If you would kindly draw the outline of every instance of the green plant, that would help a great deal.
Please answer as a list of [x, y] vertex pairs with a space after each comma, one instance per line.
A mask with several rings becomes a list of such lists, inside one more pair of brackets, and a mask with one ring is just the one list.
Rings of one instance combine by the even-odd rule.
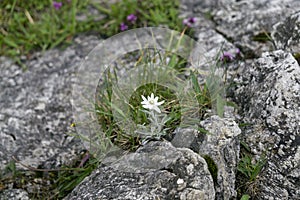
[[298, 53], [294, 53], [293, 55], [296, 60], [297, 60], [298, 64], [300, 64], [300, 52], [296, 52]]
[[168, 119], [163, 123], [165, 128], [171, 130], [169, 131], [174, 131], [174, 126], [179, 124], [181, 120], [181, 116], [180, 107], [178, 99], [175, 94], [175, 91], [173, 91], [169, 88], [155, 83], [150, 83], [148, 84], [142, 85], [141, 87], [137, 88], [133, 94], [132, 95], [129, 102], [131, 106], [131, 116], [133, 120], [134, 120], [136, 124], [149, 124], [149, 120], [147, 117], [150, 113], [145, 112], [142, 105], [139, 101], [141, 100], [141, 95], [146, 96], [150, 96], [151, 93], [155, 93], [158, 98], [165, 102], [164, 108], [164, 112], [170, 117], [164, 119]]
[[[181, 31], [183, 30], [182, 19], [178, 18], [179, 14], [179, 0], [172, 1], [166, 0], [155, 0], [151, 1], [133, 0], [124, 0], [118, 2], [115, 4], [107, 4], [106, 6], [102, 6], [98, 4], [94, 4], [99, 10], [106, 14], [106, 19], [103, 25], [103, 31], [107, 36], [111, 36], [115, 34], [120, 32], [120, 26], [123, 22], [129, 28], [133, 28], [149, 26], [164, 26], [174, 30]], [[127, 16], [132, 15], [130, 14], [134, 14], [137, 18], [134, 22], [127, 20]]]
[[211, 175], [213, 179], [214, 184], [216, 185], [218, 184], [217, 181], [218, 172], [218, 168], [216, 164], [212, 158], [208, 155], [204, 155], [203, 157], [205, 160], [208, 166], [208, 170], [209, 170]]
[[[206, 110], [211, 108], [211, 99], [208, 87], [204, 84], [200, 85], [197, 79], [199, 75], [196, 71], [190, 71], [190, 75], [188, 78], [182, 75], [189, 70], [184, 66], [188, 63], [178, 56], [168, 52], [160, 51], [153, 49], [147, 49], [145, 50], [132, 52], [116, 61], [116, 63], [127, 63], [126, 59], [135, 60], [135, 63], [128, 73], [127, 77], [120, 78], [117, 70], [113, 67], [105, 72], [103, 83], [98, 86], [95, 109], [98, 114], [98, 119], [106, 137], [110, 139], [114, 144], [126, 150], [134, 150], [143, 143], [144, 139], [158, 139], [163, 138], [171, 140], [173, 136], [173, 132], [177, 127], [182, 125], [182, 115], [188, 115], [191, 109], [197, 110], [196, 113], [191, 113], [191, 120], [193, 115], [198, 116], [189, 122], [196, 124], [204, 117]], [[162, 106], [163, 113], [154, 115], [144, 110], [142, 106], [142, 96], [149, 96], [152, 93], [165, 103]], [[190, 88], [189, 100], [182, 104], [183, 98], [181, 93], [185, 90], [187, 80]], [[154, 122], [156, 122], [160, 125], [153, 129]], [[140, 85], [136, 88], [135, 83], [138, 82]], [[190, 102], [196, 102], [197, 107]], [[198, 129], [203, 132], [201, 128]]]
[[[31, 199], [61, 199], [67, 195], [70, 192], [87, 176], [98, 166], [99, 160], [91, 156], [88, 151], [76, 158], [69, 166], [65, 165], [57, 169], [44, 169], [34, 168], [26, 165], [15, 159], [8, 163], [4, 170], [0, 174], [0, 191], [9, 187], [18, 188], [23, 189], [27, 191]], [[21, 170], [16, 168], [16, 161], [24, 167], [29, 170]]]
[[243, 155], [245, 156], [241, 158], [239, 163], [238, 166], [238, 171], [242, 173], [244, 175], [250, 180], [248, 181], [254, 181], [260, 172], [264, 165], [265, 165], [266, 161], [264, 158], [261, 158], [256, 164], [252, 164], [252, 157], [248, 155]]
[[[63, 165], [62, 170], [58, 171], [56, 177], [54, 190], [53, 192], [55, 197], [60, 199], [64, 197], [69, 193], [86, 177], [99, 165], [99, 160], [92, 157], [90, 157], [88, 161], [84, 164], [80, 163], [79, 165], [83, 164], [82, 165], [82, 166], [83, 167], [72, 170], [72, 166], [64, 166]], [[73, 167], [78, 167], [78, 161], [75, 166]], [[63, 170], [63, 169], [67, 169], [68, 170]]]
[[52, 5], [52, 0], [30, 1], [22, 1], [12, 0], [14, 1], [5, 0], [1, 2], [1, 13], [3, 14], [2, 27], [0, 31], [0, 43], [1, 47], [0, 54], [3, 55], [13, 56], [25, 55], [30, 58], [30, 52], [34, 49], [39, 49], [43, 50], [55, 47], [62, 43], [70, 42], [72, 37], [80, 28], [75, 18], [77, 10], [83, 10], [85, 5], [85, 1], [78, 2], [74, 0], [69, 3], [66, 0], [60, 10], [56, 10]]
[[211, 98], [208, 90], [208, 86], [206, 84], [201, 87], [199, 84], [197, 77], [197, 74], [193, 72], [191, 72], [191, 79], [193, 87], [193, 88], [196, 94], [196, 98], [200, 107], [199, 111], [200, 117], [201, 118], [203, 118], [206, 110], [211, 108], [212, 104]]
[[254, 41], [264, 43], [268, 41], [272, 41], [272, 39], [269, 32], [264, 31], [262, 32], [261, 32], [253, 36], [252, 39]]
[[240, 160], [237, 167], [238, 171], [244, 175], [250, 182], [255, 181], [255, 180], [259, 174], [266, 163], [266, 159], [263, 155], [255, 164], [253, 164], [253, 160], [251, 156], [246, 154], [244, 154], [242, 158]]
[[249, 200], [250, 198], [251, 197], [247, 194], [244, 194], [241, 198], [241, 200]]
[[[4, 55], [12, 57], [20, 64], [22, 64], [20, 57], [22, 54], [27, 58], [31, 57], [32, 52], [67, 45], [71, 43], [74, 36], [79, 33], [86, 32], [93, 32], [105, 37], [109, 37], [120, 32], [120, 24], [123, 22], [128, 24], [129, 28], [133, 28], [149, 26], [164, 26], [175, 30], [182, 31], [184, 27], [182, 24], [182, 19], [178, 18], [179, 14], [179, 1], [157, 0], [152, 1], [130, 0], [119, 1], [113, 5], [108, 1], [100, 3], [89, 0], [61, 0], [62, 6], [56, 8], [53, 4], [56, 1], [50, 0], [31, 1], [9, 0], [4, 0], [0, 2], [0, 55]], [[106, 18], [99, 20], [99, 15], [91, 15], [91, 9], [98, 10], [100, 14], [104, 14]], [[133, 22], [126, 21], [129, 14], [136, 14], [137, 20]], [[191, 33], [191, 28], [186, 30]]]
[[238, 197], [239, 195], [242, 199], [246, 199], [252, 197], [254, 197], [253, 198], [257, 196], [259, 192], [258, 183], [259, 179], [259, 175], [261, 172], [267, 161], [265, 155], [261, 155], [261, 156], [256, 162], [253, 158], [252, 153], [251, 155], [251, 150], [245, 142], [241, 141], [241, 157], [237, 167], [238, 173], [237, 172]]

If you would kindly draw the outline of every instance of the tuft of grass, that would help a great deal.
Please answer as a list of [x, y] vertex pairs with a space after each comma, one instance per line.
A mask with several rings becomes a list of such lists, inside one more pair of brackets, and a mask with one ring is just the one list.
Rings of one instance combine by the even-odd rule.
[[252, 40], [258, 42], [265, 43], [269, 41], [272, 41], [272, 39], [269, 32], [263, 31], [265, 32], [261, 32], [257, 34], [252, 37]]
[[[78, 168], [78, 161], [75, 166], [63, 166], [62, 169], [71, 169], [69, 170], [63, 170], [59, 171], [56, 175], [56, 181], [54, 182], [53, 193], [53, 197], [60, 199], [64, 198], [67, 194], [68, 194], [86, 177], [91, 174], [94, 169], [99, 165], [99, 160], [92, 157], [80, 168]], [[75, 170], [72, 170], [72, 167], [77, 167]]]
[[[152, 93], [159, 97], [160, 101], [164, 100], [163, 109], [170, 119], [165, 125], [164, 129], [166, 129], [167, 133], [163, 138], [168, 140], [172, 139], [174, 130], [180, 125], [182, 115], [190, 109], [189, 105], [180, 105], [180, 98], [175, 91], [182, 90], [180, 89], [181, 85], [184, 80], [190, 80], [191, 84], [191, 88], [193, 95], [191, 98], [196, 99], [196, 103], [198, 103], [198, 114], [202, 119], [207, 110], [211, 108], [211, 98], [206, 85], [199, 85], [197, 78], [198, 74], [196, 72], [192, 72], [190, 77], [183, 76], [187, 69], [185, 67], [188, 63], [178, 56], [173, 55], [169, 52], [163, 52], [151, 49], [141, 51], [133, 52], [131, 56], [124, 56], [120, 62], [124, 63], [126, 59], [134, 60], [133, 68], [134, 70], [136, 65], [143, 66], [137, 74], [143, 74], [142, 77], [136, 77], [134, 78], [146, 83], [138, 87], [131, 90], [126, 87], [125, 91], [132, 91], [128, 100], [123, 104], [128, 104], [129, 110], [127, 115], [114, 104], [112, 94], [113, 96], [113, 85], [118, 85], [118, 77], [117, 73], [114, 69], [108, 70], [105, 76], [104, 81], [97, 90], [97, 104], [95, 107], [99, 122], [106, 136], [116, 145], [125, 150], [134, 150], [142, 144], [141, 138], [133, 133], [134, 131], [129, 133], [121, 129], [119, 121], [115, 119], [112, 110], [115, 110], [125, 121], [128, 120], [126, 116], [130, 116], [135, 125], [147, 125], [149, 122], [141, 104], [142, 99], [140, 95], [148, 96]], [[168, 81], [171, 77], [176, 79], [177, 88], [167, 87], [155, 82], [148, 82], [149, 77], [152, 76], [151, 72], [147, 75], [147, 71], [153, 71], [155, 69], [159, 71], [158, 79]], [[122, 93], [125, 89], [116, 89], [119, 87], [115, 87], [117, 94], [117, 99], [127, 99], [122, 97]], [[161, 68], [162, 70], [154, 68], [156, 66], [166, 66]], [[197, 118], [198, 122], [201, 119]], [[130, 88], [132, 86], [125, 86]]]
[[[91, 0], [61, 0], [62, 4], [61, 8], [57, 10], [52, 6], [53, 0], [26, 1], [14, 0], [2, 0], [0, 4], [0, 55], [9, 56], [13, 58], [20, 64], [22, 63], [20, 57], [24, 55], [27, 60], [34, 51], [39, 51], [61, 46], [63, 47], [70, 44], [74, 36], [79, 33], [92, 33], [101, 35], [103, 37], [109, 37], [120, 32], [120, 24], [123, 22], [128, 24], [129, 29], [141, 27], [154, 26], [162, 26], [179, 31], [183, 31], [182, 19], [178, 18], [179, 14], [179, 1], [159, 0], [148, 1], [136, 0], [125, 0], [112, 4], [108, 1], [99, 3]], [[136, 23], [130, 23], [125, 20], [129, 14], [134, 14], [138, 17]], [[94, 12], [98, 12], [98, 14], [90, 14]], [[190, 28], [187, 32], [191, 32]]]
[[24, 55], [28, 58], [33, 50], [44, 50], [55, 47], [63, 43], [70, 43], [73, 37], [80, 29], [75, 18], [77, 10], [83, 10], [85, 5], [85, 1], [78, 2], [74, 0], [69, 3], [67, 1], [63, 1], [63, 5], [60, 10], [56, 10], [52, 5], [52, 0], [30, 1], [5, 0], [0, 2], [1, 12], [3, 17], [2, 22], [2, 27], [0, 30], [0, 43], [1, 47], [0, 51], [0, 55], [5, 55], [13, 57]]
[[208, 86], [206, 84], [202, 86], [200, 86], [195, 72], [191, 72], [191, 77], [193, 88], [196, 94], [196, 96], [195, 96], [198, 102], [198, 104], [200, 107], [199, 112], [201, 120], [204, 116], [206, 110], [211, 108], [212, 104], [211, 98], [208, 90]]
[[69, 193], [87, 176], [99, 165], [99, 161], [90, 155], [88, 159], [83, 162], [83, 158], [87, 155], [88, 151], [84, 154], [79, 156], [71, 165], [67, 166], [63, 166], [58, 169], [36, 169], [28, 166], [28, 170], [20, 170], [16, 168], [16, 161], [11, 161], [0, 174], [0, 191], [11, 187], [19, 189], [23, 189], [27, 191], [31, 199], [62, 199]]
[[251, 151], [249, 147], [245, 142], [241, 142], [241, 157], [237, 167], [238, 173], [237, 172], [238, 186], [238, 196], [239, 196], [245, 199], [250, 198], [250, 196], [254, 198], [258, 195], [259, 191], [258, 180], [259, 182], [259, 175], [261, 172], [267, 161], [265, 155], [263, 155], [256, 161], [254, 161]]
[[[103, 25], [103, 31], [108, 37], [120, 32], [120, 24], [123, 23], [127, 24], [130, 30], [132, 28], [145, 27], [153, 27], [162, 26], [167, 27], [174, 30], [181, 31], [183, 30], [182, 19], [178, 18], [179, 14], [179, 1], [177, 0], [172, 1], [166, 0], [155, 0], [151, 1], [137, 0], [122, 0], [124, 1], [119, 1], [115, 4], [108, 4], [104, 5], [94, 4], [94, 6], [104, 13], [106, 17], [105, 23]], [[131, 14], [137, 15], [137, 20], [133, 23], [127, 22], [126, 17]]]

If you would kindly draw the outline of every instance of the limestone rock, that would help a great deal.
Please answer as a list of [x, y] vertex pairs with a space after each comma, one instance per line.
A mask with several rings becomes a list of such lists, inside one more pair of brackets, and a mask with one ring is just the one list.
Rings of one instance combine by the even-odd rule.
[[247, 57], [251, 58], [260, 56], [262, 52], [274, 50], [274, 46], [270, 39], [271, 39], [270, 34], [273, 30], [273, 25], [274, 25], [283, 20], [300, 9], [300, 1], [296, 0], [271, 0], [273, 1], [265, 0], [251, 0], [247, 1], [241, 0], [211, 0], [213, 1], [206, 0], [202, 1], [182, 0], [184, 10], [189, 10], [191, 15], [199, 16], [200, 13], [205, 16], [209, 16], [209, 19], [215, 24], [213, 25], [207, 26], [208, 22], [202, 18], [203, 26], [201, 26], [201, 21], [199, 27], [215, 27], [215, 30], [242, 50], [242, 51]]
[[[27, 70], [23, 71], [22, 68], [14, 64], [10, 59], [3, 57], [0, 58], [0, 136], [1, 140], [0, 145], [0, 169], [3, 169], [13, 156], [17, 157], [22, 163], [33, 167], [37, 167], [47, 160], [53, 158], [58, 158], [53, 167], [59, 166], [75, 153], [75, 149], [79, 150], [83, 148], [77, 139], [70, 147], [69, 143], [74, 139], [66, 134], [72, 121], [72, 110], [70, 102], [72, 86], [72, 78], [83, 56], [87, 56], [88, 52], [100, 41], [95, 37], [90, 37], [82, 36], [76, 38], [74, 44], [63, 51], [56, 49], [50, 50], [41, 55], [39, 53], [33, 54], [32, 58], [26, 62]], [[64, 156], [58, 157], [63, 154], [68, 156], [66, 160]], [[18, 163], [17, 168], [22, 168]]]
[[293, 53], [300, 53], [300, 44], [299, 46], [300, 40], [300, 11], [289, 16], [284, 20], [274, 25], [274, 30], [272, 33], [272, 37], [274, 40], [277, 49], [284, 49], [288, 50]]
[[201, 125], [210, 132], [205, 135], [199, 145], [199, 154], [205, 157], [205, 156], [213, 160], [217, 167], [217, 176], [215, 179], [216, 199], [231, 199], [236, 197], [235, 183], [235, 179], [236, 167], [238, 162], [239, 156], [239, 141], [237, 137], [241, 132], [241, 131], [236, 122], [232, 119], [223, 119], [217, 116], [213, 116], [201, 122]]
[[0, 192], [0, 200], [29, 200], [28, 193], [25, 191], [21, 189], [9, 189], [7, 190], [6, 190], [2, 192]]
[[299, 170], [300, 164], [299, 160], [300, 132], [300, 69], [299, 65], [292, 55], [281, 50], [264, 53], [252, 66], [248, 66], [239, 79], [241, 83], [236, 91], [236, 101], [241, 107], [241, 115], [244, 116], [244, 121], [251, 123], [256, 125], [247, 127], [244, 136], [245, 140], [248, 144], [253, 153], [259, 157], [263, 153], [267, 154], [268, 162], [259, 178], [259, 193], [257, 194], [260, 199], [300, 199], [299, 182], [300, 175]]
[[215, 199], [215, 193], [213, 185], [213, 180], [208, 169], [205, 161], [201, 156], [186, 148], [175, 148], [168, 142], [159, 142], [151, 142], [140, 148], [134, 153], [126, 155], [119, 160], [107, 166], [101, 166], [72, 191], [72, 193], [65, 198], [65, 200], [80, 199], [123, 199], [133, 200], [136, 199], [178, 199], [182, 200]]

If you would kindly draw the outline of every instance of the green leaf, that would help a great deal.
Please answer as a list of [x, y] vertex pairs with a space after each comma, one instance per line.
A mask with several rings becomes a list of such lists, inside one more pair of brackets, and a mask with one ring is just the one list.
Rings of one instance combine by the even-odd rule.
[[256, 180], [255, 179], [261, 171], [263, 167], [266, 163], [267, 160], [265, 158], [261, 158], [254, 167], [254, 168], [250, 177], [250, 181]]
[[240, 144], [249, 152], [251, 152], [251, 150], [247, 144], [243, 141], [241, 141]]
[[251, 197], [247, 194], [244, 194], [241, 198], [241, 200], [249, 200], [250, 198]]
[[194, 90], [195, 90], [196, 94], [197, 95], [201, 94], [201, 90], [199, 85], [197, 77], [196, 77], [194, 72], [191, 72], [191, 78]]
[[17, 48], [19, 47], [14, 41], [7, 37], [5, 38], [4, 39], [4, 43], [12, 47]]
[[221, 117], [223, 117], [224, 111], [225, 102], [223, 98], [219, 95], [217, 95], [217, 106], [216, 104], [217, 108], [217, 115]]

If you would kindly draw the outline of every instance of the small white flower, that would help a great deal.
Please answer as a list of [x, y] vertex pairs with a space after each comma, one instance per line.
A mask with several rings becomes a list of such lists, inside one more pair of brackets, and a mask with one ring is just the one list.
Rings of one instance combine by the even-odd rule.
[[142, 94], [142, 97], [143, 101], [141, 103], [142, 105], [145, 109], [154, 110], [159, 113], [161, 113], [161, 111], [158, 106], [162, 105], [164, 102], [165, 101], [158, 102], [158, 97], [154, 97], [154, 95], [152, 92], [150, 96], [149, 95], [147, 100]]

